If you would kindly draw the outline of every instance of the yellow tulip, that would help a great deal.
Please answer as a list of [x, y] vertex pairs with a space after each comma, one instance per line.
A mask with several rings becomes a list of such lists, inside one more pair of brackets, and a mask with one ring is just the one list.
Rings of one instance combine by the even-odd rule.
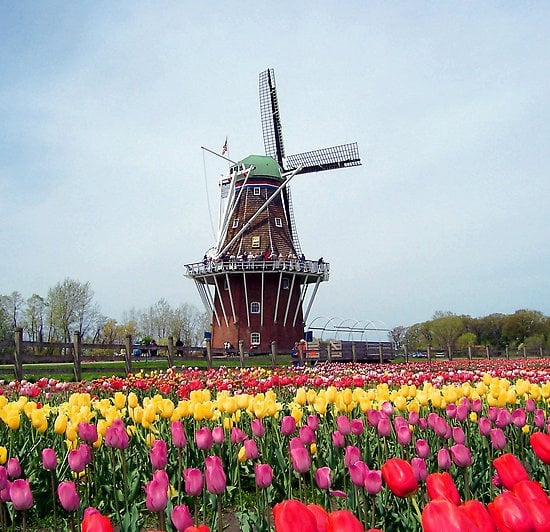
[[313, 455], [317, 454], [317, 446], [315, 442], [312, 442], [310, 445], [310, 454]]
[[127, 399], [128, 407], [131, 408], [135, 408], [139, 403], [137, 395], [133, 392], [130, 392], [128, 395]]
[[126, 404], [126, 396], [121, 392], [116, 392], [113, 397], [113, 403], [115, 407], [119, 410], [121, 410]]
[[0, 465], [2, 465], [6, 463], [8, 455], [7, 450], [7, 448], [3, 446], [0, 446]]
[[66, 430], [68, 421], [68, 417], [64, 414], [58, 414], [58, 415], [54, 423], [54, 432], [59, 435], [64, 434]]
[[246, 461], [246, 451], [244, 447], [245, 446], [241, 446], [238, 452], [238, 461], [242, 463]]

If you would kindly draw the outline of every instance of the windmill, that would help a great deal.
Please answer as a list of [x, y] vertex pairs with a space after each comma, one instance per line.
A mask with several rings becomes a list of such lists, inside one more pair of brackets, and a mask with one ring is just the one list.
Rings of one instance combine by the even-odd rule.
[[260, 73], [259, 80], [260, 114], [266, 155], [251, 155], [237, 162], [231, 162], [228, 174], [220, 179], [220, 206], [217, 243], [205, 255], [202, 261], [186, 265], [186, 276], [194, 280], [206, 310], [212, 317], [212, 347], [221, 349], [227, 342], [235, 346], [241, 341], [259, 352], [268, 352], [274, 340], [280, 349], [287, 350], [304, 335], [304, 325], [321, 282], [329, 279], [329, 264], [321, 259], [311, 260], [303, 254], [297, 234], [289, 185], [291, 179], [300, 174], [357, 166], [361, 164], [356, 142], [287, 156], [285, 154], [274, 73], [273, 68]]

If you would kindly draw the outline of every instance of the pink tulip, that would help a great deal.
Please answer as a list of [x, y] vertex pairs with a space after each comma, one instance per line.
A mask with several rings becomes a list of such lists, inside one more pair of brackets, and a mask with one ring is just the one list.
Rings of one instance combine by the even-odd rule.
[[124, 422], [120, 419], [115, 419], [112, 423], [110, 427], [107, 428], [105, 435], [105, 446], [118, 449], [127, 449], [129, 445], [129, 437], [125, 427]]
[[239, 444], [243, 442], [244, 440], [248, 438], [248, 436], [243, 430], [238, 427], [233, 427], [231, 431], [230, 437], [230, 441], [234, 444]]
[[498, 415], [498, 408], [493, 406], [490, 406], [487, 411], [487, 416], [490, 421], [494, 423]]
[[249, 460], [254, 460], [258, 458], [259, 456], [259, 451], [255, 440], [251, 439], [248, 439], [244, 441], [244, 446], [246, 458]]
[[21, 476], [22, 472], [21, 466], [19, 461], [17, 457], [13, 457], [9, 459], [8, 458], [7, 467], [6, 465], [8, 477], [12, 479], [18, 478]]
[[365, 489], [369, 495], [375, 495], [381, 491], [382, 485], [382, 476], [380, 470], [369, 470], [365, 476], [364, 485]]
[[261, 419], [256, 418], [251, 421], [251, 426], [252, 434], [256, 437], [263, 437], [265, 433], [266, 430], [264, 425]]
[[351, 422], [351, 430], [352, 434], [358, 436], [362, 434], [364, 430], [364, 424], [362, 420], [360, 419], [353, 419]]
[[44, 469], [49, 470], [55, 470], [57, 466], [57, 456], [55, 450], [51, 448], [44, 448], [41, 453], [42, 459], [42, 464]]
[[167, 445], [165, 441], [158, 439], [160, 440], [155, 440], [149, 454], [150, 459], [153, 469], [164, 469], [167, 464]]
[[219, 426], [217, 426], [212, 429], [212, 435], [213, 443], [217, 444], [219, 445], [223, 443], [225, 439], [225, 433], [223, 427]]
[[294, 437], [290, 439], [289, 444], [289, 449], [291, 450], [295, 448], [304, 448], [305, 446], [302, 440], [298, 437]]
[[290, 436], [296, 429], [296, 423], [295, 419], [291, 416], [284, 416], [281, 421], [281, 433], [286, 436]]
[[269, 487], [272, 483], [273, 477], [273, 472], [272, 467], [268, 464], [256, 464], [254, 467], [256, 485], [260, 488], [265, 488]]
[[525, 405], [525, 410], [530, 413], [534, 412], [536, 408], [536, 404], [534, 400], [531, 398], [530, 398], [526, 400]]
[[491, 442], [494, 448], [500, 450], [504, 449], [506, 446], [506, 436], [501, 428], [495, 428], [490, 430], [490, 434]]
[[484, 436], [489, 436], [492, 428], [491, 422], [487, 419], [487, 418], [483, 417], [478, 420], [478, 426], [480, 434]]
[[296, 472], [301, 473], [305, 473], [310, 469], [311, 463], [311, 458], [308, 450], [302, 447], [303, 448], [295, 448], [290, 450], [291, 457], [293, 468]]
[[345, 436], [351, 433], [351, 423], [348, 417], [343, 415], [341, 415], [337, 417], [336, 422], [337, 428], [339, 432], [340, 432]]
[[538, 428], [543, 428], [545, 424], [545, 415], [544, 410], [540, 409], [536, 409], [534, 413], [533, 421], [535, 425]]
[[446, 448], [442, 448], [438, 451], [437, 456], [437, 460], [439, 469], [443, 469], [445, 470], [450, 468], [451, 466], [451, 458], [449, 452]]
[[309, 426], [313, 431], [317, 431], [319, 427], [319, 418], [316, 414], [311, 414], [307, 416], [307, 426]]
[[467, 420], [469, 413], [469, 407], [466, 406], [462, 404], [457, 407], [456, 415], [456, 419], [461, 422], [463, 422]]
[[68, 512], [73, 512], [77, 510], [80, 506], [80, 499], [75, 483], [71, 481], [65, 481], [58, 484], [57, 491], [58, 497], [63, 508]]
[[364, 485], [365, 479], [367, 474], [369, 470], [368, 466], [361, 460], [358, 460], [348, 466], [348, 470], [350, 475], [350, 478], [353, 484], [360, 487]]
[[382, 437], [386, 437], [390, 435], [392, 431], [392, 426], [388, 418], [382, 417], [379, 421], [377, 427], [378, 434]]
[[303, 425], [299, 430], [299, 437], [303, 444], [307, 446], [316, 441], [316, 438], [315, 433], [312, 428], [307, 425]]
[[419, 422], [420, 417], [418, 412], [414, 411], [410, 411], [408, 417], [408, 424], [413, 425], [417, 425]]
[[29, 479], [16, 479], [11, 484], [9, 490], [9, 496], [15, 510], [20, 511], [24, 511], [30, 509], [34, 502], [32, 493], [30, 487]]
[[404, 446], [410, 444], [412, 438], [411, 431], [408, 425], [401, 425], [397, 431], [397, 440], [399, 444]]
[[462, 444], [456, 444], [450, 447], [450, 451], [452, 459], [455, 464], [460, 467], [466, 467], [472, 465], [472, 458], [470, 449], [466, 446]]
[[98, 438], [98, 434], [96, 425], [92, 423], [80, 422], [78, 425], [78, 434], [81, 440], [88, 443], [94, 443]]
[[446, 416], [451, 419], [454, 419], [456, 416], [457, 407], [456, 405], [451, 403], [446, 406]]
[[382, 404], [380, 409], [382, 413], [386, 415], [387, 416], [392, 416], [394, 411], [394, 408], [391, 402], [385, 400]]
[[192, 526], [194, 522], [189, 509], [185, 504], [181, 504], [176, 506], [172, 509], [171, 518], [173, 524], [178, 532], [184, 532], [188, 527]]
[[207, 427], [202, 427], [195, 432], [195, 441], [198, 448], [206, 451], [211, 449], [213, 444], [213, 439], [211, 430]]
[[349, 446], [345, 447], [344, 463], [345, 467], [348, 467], [361, 459], [361, 452], [359, 448], [355, 446]]
[[72, 472], [79, 473], [84, 471], [88, 463], [87, 457], [88, 458], [87, 454], [82, 446], [80, 446], [70, 451], [69, 450], [68, 459], [69, 466]]
[[172, 421], [170, 426], [172, 438], [173, 445], [177, 448], [184, 448], [187, 443], [187, 439], [185, 431], [182, 422], [179, 420]]
[[427, 441], [423, 439], [420, 439], [416, 441], [415, 445], [416, 451], [419, 457], [424, 459], [428, 457], [430, 454], [430, 449], [429, 445]]
[[478, 414], [482, 411], [483, 407], [483, 403], [482, 403], [481, 399], [474, 399], [472, 402], [471, 407], [472, 411], [478, 413]]
[[496, 427], [504, 429], [507, 426], [512, 422], [512, 417], [510, 413], [507, 409], [503, 408], [501, 408], [498, 412], [495, 422]]
[[5, 489], [8, 484], [8, 476], [6, 467], [2, 466], [0, 466], [0, 491], [4, 489]]
[[[146, 496], [146, 507], [149, 511], [157, 513], [162, 511], [166, 508], [168, 501], [168, 486], [162, 477], [157, 477], [153, 476], [153, 479], [147, 483], [145, 488]], [[158, 470], [163, 472], [165, 470]]]
[[194, 496], [198, 496], [202, 491], [204, 482], [202, 473], [199, 469], [195, 468], [188, 468], [183, 471], [184, 483], [184, 488], [187, 495]]
[[426, 462], [423, 458], [415, 457], [411, 459], [411, 464], [416, 478], [418, 482], [425, 480], [428, 474]]
[[465, 444], [466, 438], [464, 431], [461, 426], [456, 426], [452, 428], [452, 437], [455, 443], [460, 444]]
[[315, 471], [315, 480], [317, 485], [319, 489], [326, 490], [330, 490], [331, 480], [331, 472], [329, 467], [324, 466], [319, 468]]
[[512, 422], [516, 427], [521, 428], [526, 425], [526, 411], [523, 409], [516, 409], [511, 413]]
[[221, 460], [218, 456], [208, 456], [205, 460], [205, 476], [207, 489], [210, 493], [219, 495], [225, 491], [226, 485], [226, 477]]
[[8, 502], [11, 500], [10, 497], [10, 492], [11, 482], [7, 479], [5, 485], [0, 491], [0, 501], [4, 502]]
[[379, 421], [381, 417], [379, 410], [369, 409], [366, 414], [368, 423], [373, 427], [377, 427]]
[[333, 445], [337, 448], [341, 448], [345, 446], [345, 439], [343, 434], [338, 431], [334, 431], [333, 433], [332, 431], [331, 437]]

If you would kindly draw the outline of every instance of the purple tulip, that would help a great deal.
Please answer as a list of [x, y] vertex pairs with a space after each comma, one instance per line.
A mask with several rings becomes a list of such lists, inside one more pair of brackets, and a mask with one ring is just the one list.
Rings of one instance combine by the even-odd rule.
[[296, 423], [295, 419], [291, 416], [284, 416], [281, 421], [281, 433], [286, 436], [290, 436], [296, 429]]
[[290, 450], [291, 459], [293, 468], [296, 472], [301, 473], [305, 473], [310, 469], [311, 463], [311, 458], [308, 450], [304, 448], [300, 448], [296, 447], [296, 448]]
[[25, 511], [32, 507], [34, 502], [32, 493], [30, 487], [29, 479], [16, 479], [11, 484], [9, 488], [9, 496], [15, 510], [20, 511]]
[[226, 485], [226, 477], [221, 460], [218, 456], [208, 456], [205, 460], [205, 476], [207, 489], [210, 493], [219, 495], [225, 491]]
[[375, 495], [381, 491], [382, 485], [382, 476], [380, 470], [369, 470], [366, 474], [364, 484], [365, 489], [369, 495]]
[[212, 437], [213, 443], [217, 444], [219, 445], [223, 443], [225, 439], [225, 433], [223, 427], [219, 426], [217, 426], [212, 429]]
[[336, 422], [337, 428], [339, 432], [345, 436], [351, 433], [351, 423], [348, 417], [344, 415], [341, 415], [337, 417]]
[[190, 510], [185, 504], [181, 504], [174, 507], [171, 514], [171, 519], [173, 524], [178, 532], [183, 532], [189, 527], [193, 525], [193, 519]]
[[263, 437], [265, 433], [266, 430], [264, 425], [261, 419], [256, 418], [252, 420], [250, 424], [251, 426], [252, 434], [256, 437]]
[[57, 456], [55, 450], [52, 448], [44, 448], [41, 453], [42, 457], [42, 464], [44, 469], [49, 470], [55, 470], [57, 466]]
[[273, 477], [273, 472], [272, 467], [268, 464], [256, 464], [254, 467], [256, 485], [260, 488], [265, 488], [269, 487], [272, 483]]
[[73, 512], [77, 510], [80, 506], [80, 499], [75, 483], [71, 481], [65, 481], [58, 484], [57, 491], [58, 497], [63, 508], [68, 512]]
[[466, 446], [462, 444], [456, 444], [450, 447], [450, 451], [452, 459], [455, 464], [460, 467], [466, 467], [472, 465], [472, 458], [470, 449]]
[[411, 459], [411, 463], [414, 473], [415, 477], [418, 482], [425, 480], [428, 474], [427, 469], [426, 463], [424, 459], [417, 457]]
[[213, 439], [211, 430], [207, 427], [202, 427], [195, 432], [195, 441], [198, 448], [202, 450], [211, 450], [213, 443]]
[[22, 472], [21, 466], [19, 461], [17, 457], [13, 457], [8, 460], [6, 468], [7, 468], [7, 473], [9, 478], [13, 479], [18, 478], [21, 476]]
[[446, 448], [442, 448], [438, 450], [437, 456], [438, 468], [441, 469], [445, 470], [450, 468], [451, 466], [451, 458], [449, 452]]
[[360, 487], [364, 485], [365, 479], [367, 474], [369, 470], [368, 466], [361, 460], [358, 460], [348, 466], [348, 470], [350, 475], [351, 480], [353, 484]]
[[79, 422], [78, 425], [78, 434], [81, 440], [88, 443], [93, 443], [97, 441], [98, 437], [97, 427], [94, 423]]
[[150, 459], [153, 469], [164, 469], [167, 464], [167, 443], [163, 440], [155, 440], [149, 454]]
[[338, 431], [334, 431], [331, 435], [333, 445], [337, 448], [341, 448], [345, 446], [345, 439], [343, 434]]
[[495, 428], [490, 430], [490, 436], [491, 442], [494, 448], [500, 450], [506, 448], [506, 437], [502, 429], [498, 428]]
[[198, 496], [202, 491], [204, 482], [202, 473], [199, 469], [195, 468], [186, 468], [183, 473], [185, 494], [192, 496]]
[[254, 460], [258, 458], [259, 456], [259, 451], [255, 440], [253, 439], [248, 439], [244, 441], [244, 446], [246, 458], [250, 460]]
[[183, 424], [180, 420], [173, 420], [170, 426], [172, 438], [173, 445], [177, 448], [184, 448], [187, 444], [187, 439]]
[[424, 459], [428, 457], [430, 454], [430, 449], [429, 445], [427, 441], [423, 439], [418, 439], [420, 440], [417, 440], [415, 445], [416, 451], [419, 457]]
[[329, 467], [326, 466], [318, 468], [315, 472], [315, 480], [317, 485], [319, 489], [326, 490], [330, 490], [331, 480], [331, 472]]

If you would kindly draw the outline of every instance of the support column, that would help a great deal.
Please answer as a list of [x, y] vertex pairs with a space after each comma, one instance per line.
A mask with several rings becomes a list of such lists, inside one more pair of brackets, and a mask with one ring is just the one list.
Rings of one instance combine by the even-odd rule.
[[82, 379], [81, 362], [82, 356], [82, 352], [81, 337], [79, 331], [75, 331], [73, 336], [74, 340], [73, 353], [73, 358], [74, 374], [76, 382], [80, 382]]

